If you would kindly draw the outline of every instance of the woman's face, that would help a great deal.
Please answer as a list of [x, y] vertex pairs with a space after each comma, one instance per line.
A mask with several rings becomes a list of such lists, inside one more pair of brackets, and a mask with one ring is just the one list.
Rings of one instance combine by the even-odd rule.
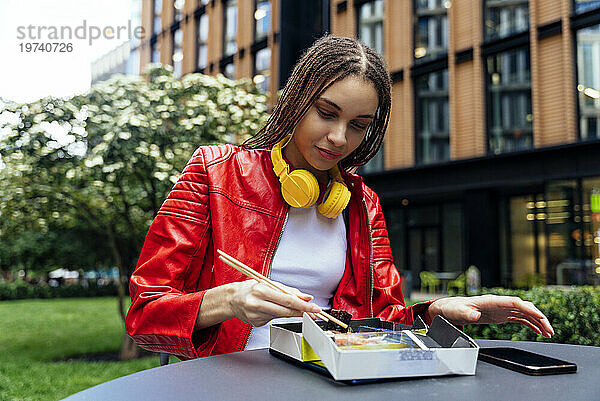
[[328, 179], [327, 172], [357, 148], [364, 139], [367, 129], [374, 117], [378, 104], [377, 92], [373, 84], [366, 80], [353, 76], [349, 76], [332, 84], [314, 103], [296, 127], [291, 140], [283, 151], [285, 156], [294, 168], [306, 169], [312, 172], [320, 182], [326, 183]]

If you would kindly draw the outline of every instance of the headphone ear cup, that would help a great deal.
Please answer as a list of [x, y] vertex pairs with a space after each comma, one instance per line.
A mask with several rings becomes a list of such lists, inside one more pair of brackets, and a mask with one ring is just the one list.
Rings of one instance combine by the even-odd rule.
[[350, 200], [351, 194], [349, 190], [344, 183], [335, 180], [330, 186], [327, 193], [326, 193], [322, 202], [317, 208], [320, 213], [327, 218], [336, 218], [347, 206]]
[[287, 175], [281, 183], [281, 191], [284, 199], [291, 207], [301, 208], [314, 205], [318, 199], [319, 195], [319, 186], [317, 181], [313, 174], [306, 170], [297, 169]]

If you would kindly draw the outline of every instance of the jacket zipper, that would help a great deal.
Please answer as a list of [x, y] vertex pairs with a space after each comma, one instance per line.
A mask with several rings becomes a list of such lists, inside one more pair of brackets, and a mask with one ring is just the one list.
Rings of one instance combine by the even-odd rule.
[[[280, 231], [273, 254], [273, 256], [269, 265], [269, 267], [265, 275], [267, 277], [269, 277], [274, 257], [275, 251], [276, 251], [278, 247], [284, 230], [288, 219], [289, 212], [289, 208], [287, 208], [286, 211], [284, 222]], [[243, 345], [242, 350], [243, 351], [245, 350], [246, 346], [252, 332], [253, 326], [250, 326], [250, 329]]]
[[371, 226], [369, 221], [367, 208], [365, 198], [361, 198], [364, 209], [365, 214], [365, 218], [368, 230], [369, 238], [369, 257], [370, 279], [370, 292], [369, 303], [370, 317], [374, 317], [373, 308], [373, 285], [374, 287], [373, 278], [374, 273], [373, 270], [373, 248], [372, 233]]

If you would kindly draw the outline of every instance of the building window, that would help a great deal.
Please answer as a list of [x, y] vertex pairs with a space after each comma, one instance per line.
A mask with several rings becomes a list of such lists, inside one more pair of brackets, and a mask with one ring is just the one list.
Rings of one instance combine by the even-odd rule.
[[208, 41], [209, 19], [208, 15], [203, 13], [198, 20], [197, 27], [197, 69], [204, 69], [208, 64]]
[[577, 87], [579, 108], [580, 124], [580, 138], [583, 140], [600, 138], [600, 24], [577, 31], [577, 66], [578, 78]]
[[583, 256], [586, 265], [592, 268], [589, 273], [595, 273], [596, 281], [596, 286], [600, 277], [600, 177], [593, 177], [582, 180], [582, 200], [583, 198], [582, 213], [583, 235], [582, 239], [583, 251]]
[[530, 61], [529, 48], [521, 48], [492, 55], [487, 58], [487, 115], [489, 151], [494, 154], [532, 148], [532, 119]]
[[[133, 27], [138, 27], [142, 28], [142, 19], [141, 15], [142, 11], [142, 0], [132, 0], [131, 5], [131, 15], [130, 13], [131, 25]], [[134, 34], [130, 38], [131, 47], [134, 48], [140, 45], [141, 41], [141, 38], [146, 36], [144, 27], [144, 32], [140, 36]]]
[[139, 47], [135, 47], [137, 48], [132, 49], [126, 61], [126, 74], [131, 75], [140, 75], [140, 54]]
[[600, 1], [598, 0], [575, 0], [575, 4], [574, 6], [575, 10], [577, 13], [581, 13], [589, 11], [595, 9], [600, 9]]
[[173, 4], [174, 10], [174, 22], [177, 22], [182, 20], [184, 11], [185, 1], [186, 0], [174, 0]]
[[439, 204], [432, 205], [409, 207], [406, 213], [406, 223], [407, 265], [411, 270], [413, 281], [413, 286], [417, 288], [420, 284], [420, 273], [423, 271], [436, 271], [442, 267], [441, 225], [440, 206]]
[[600, 213], [594, 213], [592, 204], [594, 193], [600, 194], [600, 177], [590, 177], [583, 179], [561, 180], [545, 182], [543, 189], [526, 195], [511, 196], [507, 198], [507, 212], [504, 212], [504, 242], [507, 246], [503, 247], [501, 258], [507, 261], [503, 277], [506, 286], [529, 287], [542, 284], [559, 285], [598, 285], [600, 269]]
[[235, 68], [234, 63], [229, 63], [224, 66], [222, 72], [224, 76], [230, 79], [235, 79]]
[[529, 30], [529, 17], [528, 0], [513, 0], [509, 1], [497, 0], [487, 0], [485, 3], [485, 39], [490, 40], [499, 39]]
[[[372, 48], [380, 54], [384, 53], [383, 42], [383, 0], [376, 0], [364, 3], [360, 5], [357, 11], [358, 17], [358, 27], [357, 25], [358, 38], [364, 43]], [[384, 156], [383, 143], [376, 155], [366, 164], [360, 168], [360, 174], [378, 172], [384, 170]]]
[[427, 74], [416, 78], [415, 83], [416, 143], [416, 163], [423, 164], [447, 160], [450, 156], [449, 149], [449, 112], [448, 89], [448, 69]]
[[367, 2], [359, 6], [358, 15], [358, 36], [361, 41], [376, 50], [379, 54], [383, 54], [384, 49], [383, 46], [383, 0], [376, 0]]
[[154, 0], [153, 19], [153, 33], [156, 35], [161, 33], [162, 29], [161, 21], [162, 5], [162, 0]]
[[256, 43], [257, 42], [267, 37], [270, 29], [271, 21], [271, 7], [270, 0], [256, 0], [255, 3], [254, 19], [255, 23], [254, 39]]
[[183, 29], [178, 29], [173, 32], [173, 53], [172, 57], [174, 76], [177, 78], [181, 77], [182, 73], [182, 61], [184, 56], [182, 47], [183, 39]]
[[237, 44], [236, 40], [237, 30], [237, 0], [226, 0], [224, 4], [224, 13], [223, 46], [224, 51], [222, 55], [227, 56], [234, 54], [237, 50]]
[[421, 62], [443, 57], [447, 55], [448, 39], [448, 29], [447, 10], [450, 6], [450, 0], [417, 0], [415, 4], [416, 17], [415, 20], [415, 36], [414, 57], [416, 62]]
[[254, 58], [255, 62], [254, 65], [255, 72], [253, 80], [256, 85], [262, 92], [266, 93], [269, 89], [270, 75], [271, 49], [267, 47], [257, 51]]
[[151, 62], [154, 63], [159, 63], [161, 62], [160, 57], [160, 41], [156, 41], [155, 43], [151, 45]]

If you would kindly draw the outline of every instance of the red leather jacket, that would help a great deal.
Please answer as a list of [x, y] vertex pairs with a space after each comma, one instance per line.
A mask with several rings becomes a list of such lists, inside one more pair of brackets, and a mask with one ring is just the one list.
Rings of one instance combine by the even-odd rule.
[[[213, 287], [247, 278], [215, 257], [215, 249], [221, 249], [267, 276], [284, 226], [288, 209], [281, 195], [279, 182], [272, 168], [269, 152], [226, 146], [200, 147], [193, 156], [158, 213], [149, 230], [136, 268], [130, 280], [131, 305], [126, 320], [126, 330], [139, 346], [150, 350], [171, 353], [187, 359], [243, 350], [252, 327], [235, 318], [195, 333], [194, 326], [205, 291]], [[413, 314], [421, 314], [427, 309], [428, 303], [405, 308], [398, 271], [394, 266], [385, 223], [378, 198], [357, 175], [344, 174], [344, 178], [352, 194], [348, 212], [348, 251], [345, 271], [332, 301], [333, 308], [347, 310], [356, 318], [377, 316], [385, 320], [413, 324]]]

